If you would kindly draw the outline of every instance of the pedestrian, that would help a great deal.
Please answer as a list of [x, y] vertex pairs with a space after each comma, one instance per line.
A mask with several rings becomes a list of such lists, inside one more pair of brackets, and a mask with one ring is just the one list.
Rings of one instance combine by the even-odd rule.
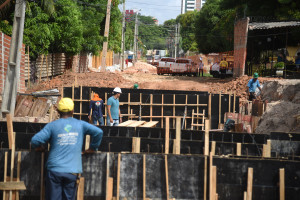
[[104, 125], [103, 115], [104, 107], [104, 103], [102, 99], [98, 97], [100, 96], [99, 95], [95, 93], [93, 98], [90, 102], [89, 111], [88, 115], [90, 120], [92, 120], [93, 124], [96, 125], [97, 125], [97, 122], [99, 122], [99, 125], [102, 126]]
[[248, 89], [249, 102], [250, 101], [251, 101], [255, 99], [256, 99], [256, 97], [255, 92], [258, 87], [261, 92], [261, 88], [258, 78], [259, 76], [257, 72], [255, 72], [253, 77], [254, 78], [250, 80], [247, 85]]
[[133, 87], [133, 89], [139, 89], [139, 86], [136, 82]]
[[219, 65], [220, 67], [220, 71], [222, 78], [225, 78], [226, 76], [226, 72], [228, 68], [228, 63], [225, 58], [223, 58]]
[[122, 123], [122, 119], [121, 112], [119, 106], [119, 100], [121, 93], [122, 93], [120, 88], [118, 87], [116, 87], [113, 91], [113, 96], [110, 97], [107, 102], [107, 111], [108, 109], [107, 124], [110, 126], [118, 126], [120, 122], [121, 123]]
[[202, 61], [202, 59], [200, 59], [199, 68], [199, 78], [200, 76], [200, 70], [202, 72], [202, 76], [203, 78], [204, 65]]
[[77, 181], [80, 177], [80, 173], [82, 173], [82, 156], [81, 158], [83, 142], [85, 135], [90, 135], [91, 139], [90, 148], [85, 152], [90, 153], [97, 151], [103, 135], [103, 131], [99, 128], [86, 122], [73, 118], [74, 102], [69, 98], [64, 98], [59, 101], [58, 110], [61, 118], [48, 124], [31, 139], [31, 146], [40, 150], [49, 142], [50, 144], [50, 150], [46, 166], [46, 188], [45, 192], [46, 200], [75, 200], [77, 185]]

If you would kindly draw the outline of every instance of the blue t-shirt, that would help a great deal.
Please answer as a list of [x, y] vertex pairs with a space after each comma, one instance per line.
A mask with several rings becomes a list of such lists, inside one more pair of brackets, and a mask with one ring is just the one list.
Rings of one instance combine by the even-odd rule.
[[50, 144], [50, 150], [46, 166], [47, 169], [52, 171], [66, 173], [82, 173], [82, 160], [81, 156], [83, 141], [85, 135], [90, 135], [91, 139], [90, 148], [96, 150], [99, 146], [101, 142], [103, 134], [103, 131], [99, 128], [86, 122], [75, 119], [71, 117], [69, 118], [62, 118], [58, 120], [52, 122], [48, 124], [39, 132], [31, 138], [31, 144], [33, 148], [35, 148], [47, 143], [49, 140]]
[[[116, 100], [114, 96], [112, 96], [108, 99], [107, 104], [108, 105], [109, 105], [112, 107], [110, 108], [111, 116], [113, 119], [114, 120], [118, 120], [119, 118], [119, 101], [117, 98]], [[109, 120], [109, 116], [107, 116], [108, 121]]]
[[247, 87], [249, 88], [249, 92], [255, 92], [258, 86], [259, 88], [260, 86], [258, 79], [255, 81], [252, 79], [248, 82]]

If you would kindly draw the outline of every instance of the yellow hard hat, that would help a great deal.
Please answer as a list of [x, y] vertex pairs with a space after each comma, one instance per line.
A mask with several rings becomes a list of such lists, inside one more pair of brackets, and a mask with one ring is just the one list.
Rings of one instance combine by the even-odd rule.
[[61, 112], [68, 112], [73, 111], [74, 107], [74, 103], [72, 99], [68, 98], [63, 98], [59, 101], [58, 106], [58, 110]]

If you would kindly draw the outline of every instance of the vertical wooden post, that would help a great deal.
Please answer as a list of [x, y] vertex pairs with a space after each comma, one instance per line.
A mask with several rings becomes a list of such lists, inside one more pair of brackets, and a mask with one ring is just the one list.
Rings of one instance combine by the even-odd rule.
[[[82, 84], [80, 87], [80, 121], [82, 118]], [[97, 123], [98, 123], [98, 122], [97, 121]]]
[[165, 124], [166, 122], [165, 135], [165, 154], [169, 154], [169, 121], [170, 123], [169, 117], [166, 117], [166, 121]]
[[40, 200], [44, 200], [44, 152], [42, 152], [41, 155], [41, 184], [40, 182], [41, 186], [40, 195]]
[[84, 181], [85, 181], [84, 177], [80, 177], [78, 186], [77, 191], [77, 199], [75, 200], [84, 200]]
[[210, 92], [209, 97], [209, 105], [208, 112], [209, 126], [209, 131], [211, 128], [211, 106], [212, 108], [211, 102], [212, 98], [212, 94]]
[[140, 139], [142, 138], [137, 137], [133, 137], [132, 140], [132, 153], [140, 153]]
[[[196, 110], [198, 114], [199, 112], [199, 95], [197, 95], [197, 110]], [[199, 120], [197, 117], [197, 124], [199, 124]], [[199, 130], [199, 128], [197, 125], [196, 129]], [[202, 130], [205, 130], [203, 128], [205, 127], [202, 127]], [[205, 117], [205, 116], [204, 115], [204, 117]]]
[[181, 119], [180, 117], [176, 117], [176, 137], [174, 145], [175, 149], [174, 147], [173, 152], [175, 154], [180, 154], [180, 150], [181, 144], [180, 146], [181, 138]]
[[[128, 93], [128, 114], [131, 114], [130, 101], [131, 103], [131, 95], [132, 94]], [[130, 118], [131, 117], [128, 117], [128, 121]]]
[[[191, 124], [191, 130], [194, 130], [194, 108], [192, 111], [192, 118], [191, 121], [192, 119]], [[198, 122], [198, 119], [197, 120]]]
[[164, 117], [164, 94], [162, 94], [162, 99], [161, 112], [161, 117], [162, 115], [161, 122], [161, 128], [165, 127], [164, 126], [164, 119], [163, 121]]
[[[188, 95], [186, 95], [185, 108], [186, 108], [185, 111], [184, 116], [186, 116], [187, 116], [187, 111], [188, 99]], [[187, 122], [186, 118], [187, 117], [185, 117], [184, 122], [185, 130], [186, 128], [186, 123], [187, 125], [186, 120]]]
[[267, 140], [267, 144], [264, 144], [263, 147], [263, 157], [268, 158], [272, 157], [271, 156], [271, 140]]
[[211, 120], [207, 119], [205, 121], [205, 139], [204, 143], [205, 141], [204, 145], [205, 149], [204, 151], [204, 155], [207, 156], [209, 155], [209, 127], [210, 121]]
[[112, 196], [112, 192], [113, 188], [111, 187], [113, 187], [111, 181], [112, 178], [110, 176], [110, 155], [111, 154], [107, 153], [107, 158], [106, 162], [107, 160], [106, 169], [106, 200], [111, 200]]
[[237, 156], [241, 156], [241, 143], [237, 143], [237, 147], [236, 154]]
[[120, 194], [120, 169], [121, 159], [121, 155], [119, 152], [118, 156], [118, 160], [117, 173], [117, 197], [116, 195], [117, 200], [119, 200]]
[[207, 200], [207, 156], [205, 156], [204, 169], [204, 200]]
[[247, 200], [252, 200], [252, 195], [253, 179], [253, 168], [248, 168], [248, 173], [247, 188]]
[[219, 96], [219, 124], [221, 124], [221, 100], [222, 94], [220, 91]]
[[175, 101], [176, 97], [176, 96], [177, 95], [173, 94], [173, 128], [175, 128], [175, 114], [176, 110], [175, 107], [176, 99]]
[[143, 157], [143, 200], [146, 200], [146, 154], [144, 154]]
[[[6, 182], [7, 178], [7, 164], [8, 160], [7, 162], [8, 158], [8, 152], [5, 152], [5, 156], [4, 167], [4, 182]], [[5, 191], [3, 191], [3, 200], [6, 200], [6, 196], [7, 192]]]
[[[15, 150], [15, 131], [13, 134], [12, 144], [11, 157], [10, 175], [10, 182], [13, 182], [14, 172], [14, 166]], [[12, 191], [9, 191], [9, 200], [12, 200]]]
[[168, 162], [167, 155], [165, 155], [165, 170], [166, 184], [166, 195], [167, 195], [166, 199], [169, 200], [169, 187], [168, 172]]
[[31, 72], [30, 67], [30, 56], [29, 45], [27, 48], [28, 54], [27, 58], [28, 60], [27, 64], [28, 70], [27, 69], [28, 73], [27, 72], [28, 75], [28, 87], [29, 89], [31, 84], [30, 75], [30, 70]]
[[213, 169], [212, 171], [213, 163], [213, 156], [211, 152], [210, 151], [209, 160], [209, 199], [212, 200], [213, 194], [213, 184], [212, 186], [213, 180], [212, 182], [213, 174]]
[[106, 126], [107, 124], [107, 119], [108, 118], [107, 114], [108, 116], [107, 112], [108, 114], [107, 109], [107, 102], [108, 98], [107, 97], [107, 93], [105, 93], [105, 102], [106, 104], [105, 108], [105, 112], [106, 120], [104, 117], [104, 122]]
[[230, 114], [231, 110], [231, 91], [229, 94], [229, 109], [228, 111]]
[[7, 113], [9, 114], [6, 114], [7, 126], [8, 135], [9, 149], [12, 149], [13, 135], [13, 125], [12, 118], [11, 114]]
[[282, 167], [279, 171], [279, 177], [280, 181], [279, 179], [280, 185], [280, 200], [285, 200], [285, 169], [283, 168]]
[[153, 94], [150, 94], [150, 121], [152, 121], [153, 109]]
[[213, 200], [217, 199], [216, 198], [216, 194], [217, 182], [217, 170], [216, 166], [212, 166], [212, 185], [211, 183], [212, 189], [212, 195], [210, 199]]
[[244, 200], [247, 200], [247, 193], [248, 192], [244, 191]]
[[235, 110], [236, 104], [236, 91], [234, 91], [234, 96], [233, 109], [233, 113], [235, 113], [235, 112], [236, 108]]
[[211, 142], [212, 147], [211, 145], [211, 151], [212, 155], [215, 155], [216, 142], [214, 141]]

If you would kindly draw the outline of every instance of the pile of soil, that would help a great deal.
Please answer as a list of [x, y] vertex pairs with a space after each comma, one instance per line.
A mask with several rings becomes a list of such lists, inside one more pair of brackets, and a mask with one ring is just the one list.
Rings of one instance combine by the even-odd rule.
[[157, 72], [156, 67], [152, 66], [154, 65], [146, 64], [148, 63], [138, 61], [135, 65], [124, 70], [125, 73], [130, 73], [128, 74], [137, 73], [155, 73]]
[[270, 134], [272, 132], [295, 132], [300, 131], [300, 126], [297, 122], [295, 116], [300, 114], [300, 80], [278, 80], [274, 81], [269, 81], [265, 83], [262, 91], [263, 93], [262, 99], [268, 101], [267, 111], [263, 115], [255, 132], [258, 133]]

